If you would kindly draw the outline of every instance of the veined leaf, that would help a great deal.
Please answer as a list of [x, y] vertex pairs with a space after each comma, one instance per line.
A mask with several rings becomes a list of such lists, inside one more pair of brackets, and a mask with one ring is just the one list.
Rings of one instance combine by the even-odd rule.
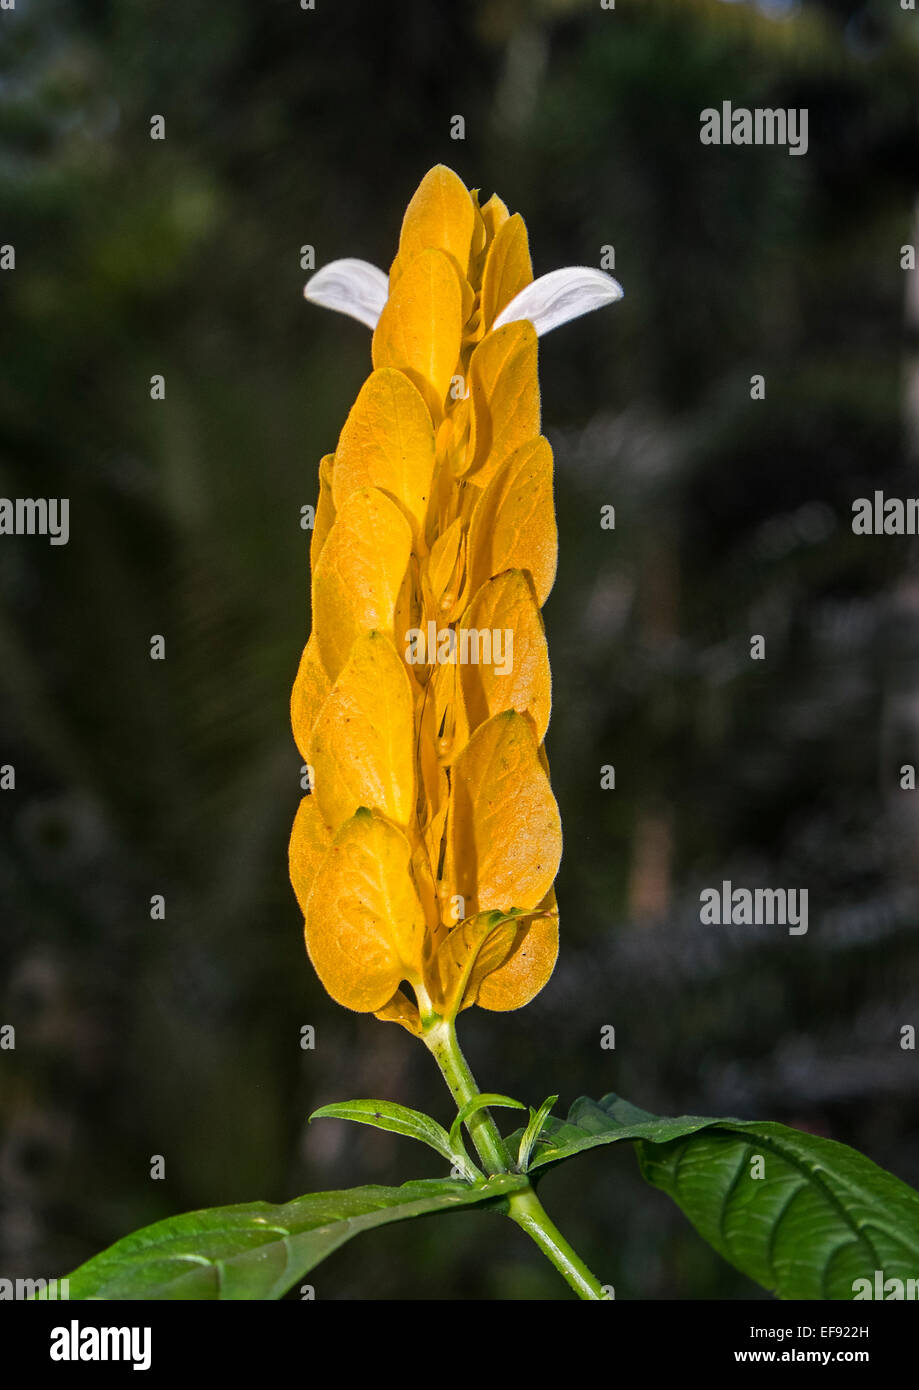
[[919, 1271], [919, 1193], [847, 1145], [772, 1122], [686, 1116], [667, 1118], [654, 1116], [611, 1094], [596, 1102], [583, 1097], [573, 1104], [567, 1120], [548, 1120], [542, 1134], [550, 1141], [530, 1164], [531, 1175], [588, 1149], [621, 1141], [638, 1141], [639, 1164], [647, 1180], [670, 1195], [700, 1233], [729, 1263], [783, 1299], [853, 1300], [860, 1278], [875, 1289], [875, 1271], [882, 1271], [883, 1280], [916, 1278]]
[[129, 1235], [79, 1267], [68, 1277], [71, 1300], [278, 1300], [324, 1258], [360, 1232], [407, 1218], [501, 1201], [527, 1183], [525, 1178], [502, 1174], [476, 1186], [454, 1180], [420, 1180], [397, 1187], [370, 1186], [312, 1194], [279, 1206], [260, 1202], [203, 1210], [172, 1217]]
[[644, 1140], [639, 1146], [639, 1163], [646, 1180], [669, 1194], [703, 1237], [733, 1266], [783, 1299], [852, 1300], [860, 1289], [856, 1281], [866, 1280], [874, 1298], [876, 1270], [887, 1280], [905, 1281], [919, 1277], [919, 1194], [857, 1151], [841, 1143], [770, 1122], [719, 1122], [705, 1130], [660, 1146]]
[[390, 1102], [371, 1100], [353, 1100], [346, 1102], [329, 1104], [318, 1109], [309, 1117], [310, 1121], [320, 1118], [335, 1118], [362, 1123], [415, 1139], [433, 1149], [452, 1164], [457, 1164], [465, 1169], [465, 1176], [468, 1181], [483, 1180], [483, 1174], [472, 1164], [459, 1139], [451, 1130], [450, 1134], [434, 1119], [422, 1112]]

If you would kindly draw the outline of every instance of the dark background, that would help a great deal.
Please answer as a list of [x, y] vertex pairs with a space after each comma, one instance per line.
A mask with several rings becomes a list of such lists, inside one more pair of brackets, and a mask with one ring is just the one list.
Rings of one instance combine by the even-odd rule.
[[[918, 17], [891, 1], [778, 4], [573, 0], [298, 5], [297, 1], [20, 0], [0, 17], [0, 242], [16, 245], [16, 271], [0, 273], [0, 491], [71, 499], [71, 543], [0, 538], [0, 762], [15, 765], [16, 790], [0, 792], [0, 1022], [16, 1025], [16, 1051], [0, 1052], [0, 1274], [59, 1275], [133, 1227], [185, 1209], [442, 1172], [434, 1154], [397, 1137], [306, 1116], [328, 1100], [380, 1095], [450, 1118], [449, 1098], [425, 1050], [402, 1030], [333, 1006], [310, 969], [286, 872], [286, 839], [301, 791], [286, 702], [308, 626], [308, 539], [298, 522], [369, 365], [369, 332], [303, 302], [299, 247], [390, 265], [405, 204], [426, 169], [440, 160], [526, 217], [537, 274], [614, 250], [624, 303], [552, 333], [540, 347], [545, 429], [556, 452], [561, 569], [546, 613], [556, 695], [548, 748], [567, 841], [560, 881], [563, 953], [550, 986], [519, 1014], [465, 1013], [460, 1035], [481, 1085], [529, 1100], [618, 1091], [651, 1111], [775, 1118], [853, 1144], [906, 1180], [919, 1184], [917, 1057], [899, 1047], [900, 1027], [916, 1023], [918, 794], [899, 790], [899, 764], [919, 760], [919, 577], [913, 540], [852, 536], [851, 501], [874, 490], [919, 494], [919, 286], [899, 259], [916, 230]], [[641, 1184], [630, 1152], [599, 1151], [547, 1177], [542, 1198], [575, 1245], [620, 1299], [749, 1299], [759, 1292], [706, 1247], [666, 1199]], [[344, 1247], [311, 1275], [319, 1298], [557, 1298], [568, 1291], [520, 1232], [484, 1213], [383, 1229]], [[698, 891], [723, 881], [809, 889], [810, 932], [700, 925]], [[809, 152], [701, 146], [699, 112], [722, 102], [809, 108]], [[767, 637], [766, 661], [748, 659], [752, 633]], [[166, 636], [167, 660], [149, 660], [151, 634]], [[149, 399], [151, 374], [166, 375], [166, 401]], [[150, 1181], [150, 1155], [166, 1156], [166, 1181]], [[149, 140], [151, 115], [166, 116], [167, 140]], [[766, 401], [750, 401], [752, 374], [766, 375]], [[604, 503], [616, 505], [616, 531], [599, 528]], [[302, 1025], [316, 1027], [316, 1051], [299, 1049]], [[605, 763], [616, 765], [616, 791], [599, 789]], [[166, 921], [148, 916], [155, 893], [166, 895]], [[466, 120], [465, 142], [448, 138], [454, 113]], [[616, 1026], [616, 1051], [599, 1047], [606, 1023]]]

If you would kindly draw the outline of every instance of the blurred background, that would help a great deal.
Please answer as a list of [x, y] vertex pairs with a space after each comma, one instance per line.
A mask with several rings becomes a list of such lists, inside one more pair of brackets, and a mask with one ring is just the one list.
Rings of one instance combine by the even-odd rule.
[[[900, 764], [919, 761], [919, 572], [914, 538], [852, 536], [851, 501], [866, 494], [919, 495], [919, 279], [901, 268], [901, 245], [916, 244], [918, 17], [891, 0], [618, 0], [470, 0], [454, 5], [225, 0], [164, 7], [153, 0], [21, 0], [0, 15], [0, 243], [15, 245], [15, 270], [0, 272], [0, 492], [71, 499], [71, 543], [5, 536], [0, 543], [0, 763], [15, 766], [16, 789], [0, 792], [0, 1024], [15, 1025], [16, 1050], [0, 1052], [0, 1274], [59, 1275], [136, 1226], [185, 1209], [442, 1172], [437, 1156], [394, 1136], [305, 1117], [329, 1100], [377, 1095], [450, 1117], [449, 1097], [425, 1050], [403, 1030], [333, 1006], [309, 967], [286, 871], [286, 840], [301, 790], [287, 700], [308, 626], [308, 539], [299, 516], [370, 364], [368, 330], [303, 303], [300, 247], [390, 265], [405, 204], [426, 169], [440, 161], [526, 217], [537, 274], [614, 250], [623, 303], [552, 333], [541, 346], [544, 426], [556, 452], [561, 569], [546, 615], [555, 686], [548, 750], [567, 840], [559, 887], [564, 948], [551, 985], [520, 1014], [465, 1013], [459, 1034], [481, 1085], [538, 1102], [616, 1091], [653, 1112], [769, 1117], [853, 1144], [909, 1182], [919, 1183], [917, 1053], [900, 1049], [900, 1028], [919, 1023], [919, 793], [900, 790]], [[717, 1258], [618, 1148], [549, 1174], [540, 1190], [552, 1215], [619, 1299], [740, 1299], [766, 1296]], [[568, 1290], [520, 1232], [480, 1212], [393, 1226], [346, 1245], [312, 1274], [318, 1298], [558, 1298]], [[722, 883], [808, 888], [810, 932], [700, 925], [699, 890]], [[809, 108], [809, 152], [701, 146], [699, 112], [721, 104]], [[166, 661], [149, 660], [151, 635], [166, 636]], [[749, 660], [753, 633], [766, 636], [766, 661]], [[151, 1155], [166, 1156], [166, 1180], [150, 1180]], [[766, 400], [750, 400], [752, 374], [766, 376]], [[166, 896], [166, 920], [150, 920], [152, 894]], [[150, 400], [151, 375], [165, 376], [166, 400]], [[616, 507], [616, 530], [600, 529], [601, 506]], [[601, 766], [615, 766], [616, 790], [601, 790]], [[166, 116], [166, 140], [149, 139], [155, 114]], [[449, 139], [453, 115], [465, 117], [465, 141]], [[316, 1028], [315, 1051], [300, 1050], [303, 1025]]]

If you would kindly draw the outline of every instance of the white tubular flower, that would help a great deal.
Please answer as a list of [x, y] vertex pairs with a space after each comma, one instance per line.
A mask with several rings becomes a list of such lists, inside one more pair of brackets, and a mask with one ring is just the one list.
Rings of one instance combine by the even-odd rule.
[[552, 271], [536, 279], [519, 292], [494, 320], [493, 329], [521, 320], [530, 320], [539, 337], [569, 321], [621, 299], [624, 293], [620, 284], [611, 276], [599, 269], [581, 266], [573, 266]]
[[389, 294], [389, 280], [387, 275], [371, 263], [355, 258], [344, 258], [332, 262], [313, 275], [304, 289], [304, 297], [311, 302], [353, 317], [374, 330]]

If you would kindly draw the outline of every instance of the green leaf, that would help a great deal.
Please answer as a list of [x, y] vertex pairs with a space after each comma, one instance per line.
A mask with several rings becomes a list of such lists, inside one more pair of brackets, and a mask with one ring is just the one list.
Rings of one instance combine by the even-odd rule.
[[523, 1103], [505, 1095], [493, 1093], [482, 1093], [473, 1096], [462, 1106], [453, 1122], [449, 1135], [449, 1142], [455, 1146], [461, 1144], [461, 1130], [462, 1124], [478, 1111], [489, 1107], [526, 1109]]
[[456, 1180], [420, 1180], [397, 1187], [370, 1186], [308, 1195], [281, 1206], [260, 1202], [198, 1211], [169, 1218], [127, 1236], [70, 1274], [69, 1297], [78, 1300], [277, 1300], [330, 1253], [362, 1231], [407, 1218], [478, 1205], [502, 1208], [505, 1197], [526, 1185], [526, 1178], [502, 1174], [474, 1187]]
[[452, 1165], [462, 1168], [468, 1181], [484, 1181], [484, 1176], [472, 1162], [461, 1144], [457, 1144], [442, 1126], [428, 1115], [394, 1103], [376, 1100], [353, 1100], [346, 1102], [329, 1104], [318, 1109], [309, 1117], [311, 1122], [318, 1118], [337, 1118], [370, 1125], [415, 1139], [426, 1144], [440, 1154]]
[[533, 1147], [540, 1136], [552, 1106], [558, 1101], [558, 1095], [550, 1095], [536, 1112], [531, 1110], [530, 1121], [520, 1138], [517, 1167], [519, 1171], [526, 1172]]
[[702, 1236], [730, 1263], [782, 1299], [853, 1300], [858, 1279], [867, 1279], [874, 1297], [875, 1270], [885, 1279], [914, 1280], [919, 1272], [919, 1193], [855, 1150], [839, 1142], [801, 1132], [774, 1122], [715, 1122], [710, 1129], [665, 1144], [639, 1143], [639, 1162], [646, 1180], [670, 1195]]
[[[540, 1138], [541, 1150], [532, 1160], [528, 1168], [531, 1173], [546, 1169], [583, 1151], [622, 1140], [647, 1139], [654, 1142], [664, 1142], [720, 1122], [706, 1117], [686, 1116], [671, 1118], [657, 1117], [609, 1093], [599, 1103], [583, 1096], [573, 1103], [566, 1121], [550, 1116], [545, 1120]], [[508, 1137], [508, 1145], [521, 1140], [526, 1131], [520, 1130]]]
[[531, 1176], [588, 1149], [622, 1140], [637, 1141], [640, 1167], [647, 1181], [670, 1195], [700, 1233], [729, 1263], [783, 1299], [853, 1299], [855, 1279], [869, 1279], [873, 1292], [875, 1271], [882, 1271], [884, 1279], [915, 1279], [919, 1270], [919, 1193], [848, 1146], [771, 1122], [684, 1116], [673, 1118], [656, 1117], [611, 1094], [597, 1102], [583, 1096], [573, 1104], [566, 1120], [549, 1118], [542, 1133], [547, 1142], [530, 1164]]

